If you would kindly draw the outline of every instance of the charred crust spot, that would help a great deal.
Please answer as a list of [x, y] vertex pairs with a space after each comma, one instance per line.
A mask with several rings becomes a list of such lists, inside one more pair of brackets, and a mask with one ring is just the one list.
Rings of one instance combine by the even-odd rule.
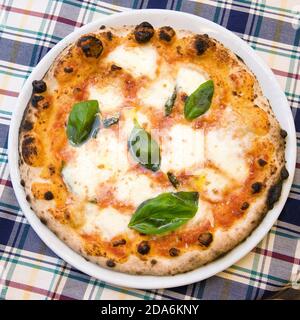
[[208, 247], [211, 243], [213, 240], [213, 236], [210, 232], [207, 232], [200, 234], [198, 238], [198, 241], [201, 246]]
[[174, 247], [172, 247], [171, 249], [170, 247], [169, 254], [171, 257], [175, 257], [179, 255], [180, 254], [180, 250]]
[[254, 194], [258, 193], [262, 190], [263, 184], [260, 182], [256, 182], [251, 185], [252, 194]]
[[280, 135], [282, 138], [286, 138], [287, 136], [288, 135], [286, 130], [282, 129], [280, 131]]
[[36, 93], [42, 93], [46, 91], [47, 90], [47, 86], [45, 82], [42, 80], [35, 80], [32, 82], [33, 92]]
[[176, 46], [176, 51], [178, 55], [183, 55], [182, 51], [182, 47], [180, 46]]
[[111, 67], [111, 71], [115, 71], [122, 70], [122, 68], [114, 64], [112, 64]]
[[32, 165], [32, 156], [36, 156], [38, 152], [37, 153], [37, 148], [34, 143], [35, 143], [35, 138], [31, 136], [25, 136], [23, 141], [22, 142], [21, 151], [22, 149], [22, 155], [24, 160], [28, 165]]
[[26, 195], [26, 200], [27, 202], [31, 202], [31, 199], [29, 195]]
[[89, 57], [98, 58], [101, 54], [103, 50], [103, 45], [100, 39], [96, 38], [95, 36], [89, 35], [88, 36], [84, 36], [79, 39], [77, 43], [77, 45], [82, 51], [85, 56], [89, 58]]
[[240, 209], [243, 210], [243, 211], [248, 209], [249, 207], [249, 203], [248, 202], [244, 202], [241, 207]]
[[110, 41], [112, 41], [113, 37], [113, 35], [111, 31], [107, 31], [106, 34], [106, 38]]
[[283, 182], [279, 181], [270, 188], [268, 192], [266, 204], [268, 209], [270, 210], [273, 209], [274, 205], [278, 200], [280, 197], [282, 189], [282, 183]]
[[259, 166], [264, 167], [267, 163], [268, 162], [263, 159], [258, 159], [258, 162]]
[[289, 173], [285, 166], [281, 169], [280, 174], [280, 176], [281, 180], [285, 180], [289, 177]]
[[175, 32], [173, 28], [169, 26], [164, 26], [159, 29], [159, 39], [168, 42], [170, 42], [175, 35]]
[[27, 120], [25, 120], [22, 125], [22, 129], [25, 131], [29, 131], [33, 129], [33, 123], [31, 121]]
[[124, 239], [118, 239], [120, 240], [113, 241], [113, 247], [122, 246], [120, 245], [125, 245], [126, 244], [126, 240]]
[[48, 109], [49, 107], [49, 102], [44, 102], [42, 105], [43, 110], [44, 109]]
[[209, 46], [209, 40], [208, 35], [204, 34], [205, 35], [196, 35], [195, 37], [194, 46], [196, 50], [197, 55], [201, 55], [206, 51]]
[[22, 178], [20, 182], [20, 183], [22, 187], [25, 187], [25, 182]]
[[47, 191], [46, 193], [45, 191], [44, 198], [46, 200], [53, 200], [54, 198], [54, 196], [52, 192], [51, 191]]
[[150, 262], [152, 266], [153, 266], [157, 264], [157, 260], [153, 259], [152, 258]]
[[101, 25], [99, 29], [102, 30], [106, 28], [106, 26], [105, 25]]
[[43, 96], [39, 95], [33, 95], [31, 99], [31, 103], [33, 107], [37, 107], [39, 102], [43, 100], [44, 98]]
[[116, 266], [116, 263], [111, 259], [107, 260], [106, 263], [107, 267], [108, 267], [112, 268]]
[[138, 253], [140, 253], [142, 255], [148, 254], [150, 250], [150, 246], [148, 242], [147, 241], [143, 241], [138, 245], [137, 249]]
[[153, 37], [154, 33], [154, 29], [152, 25], [150, 23], [146, 22], [143, 22], [141, 23], [135, 27], [134, 32], [135, 40], [139, 43], [145, 43], [149, 41]]
[[64, 72], [67, 73], [72, 73], [73, 71], [73, 67], [64, 67]]
[[41, 223], [43, 223], [45, 225], [49, 224], [48, 223], [46, 219], [42, 217], [40, 219]]

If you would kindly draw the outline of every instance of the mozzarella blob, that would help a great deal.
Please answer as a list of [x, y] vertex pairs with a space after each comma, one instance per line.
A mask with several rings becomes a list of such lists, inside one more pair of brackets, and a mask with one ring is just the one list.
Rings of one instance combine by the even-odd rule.
[[208, 80], [208, 78], [206, 74], [201, 69], [187, 65], [179, 68], [176, 81], [177, 83], [177, 88], [188, 95], [192, 94], [200, 85]]
[[162, 138], [161, 153], [161, 170], [166, 173], [169, 171], [176, 172], [184, 170], [186, 171], [196, 165], [198, 166], [202, 166], [204, 162], [205, 158], [204, 147], [204, 134], [202, 130], [196, 130], [188, 125], [176, 124], [167, 131], [164, 134]]
[[119, 110], [119, 109], [122, 105], [124, 100], [124, 98], [120, 89], [116, 86], [111, 85], [103, 88], [100, 88], [96, 86], [91, 86], [89, 89], [89, 100], [97, 100], [99, 104], [99, 107], [102, 113], [110, 113]]
[[130, 73], [135, 77], [147, 76], [151, 79], [153, 79], [155, 75], [157, 67], [157, 53], [155, 49], [150, 45], [146, 45], [135, 47], [127, 47], [122, 45], [119, 46], [110, 53], [106, 59], [106, 61], [111, 62], [121, 67]]
[[108, 207], [103, 209], [100, 208], [96, 205], [91, 203], [87, 203], [85, 207], [85, 223], [82, 229], [82, 231], [88, 234], [95, 233], [99, 233], [102, 239], [109, 241], [110, 240], [119, 234], [122, 234], [129, 230], [127, 226], [130, 220], [130, 216], [120, 213], [112, 207]]

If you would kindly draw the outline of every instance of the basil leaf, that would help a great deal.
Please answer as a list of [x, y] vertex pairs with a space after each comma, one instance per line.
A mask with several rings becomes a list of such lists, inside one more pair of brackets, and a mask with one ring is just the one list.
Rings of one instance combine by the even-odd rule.
[[148, 234], [159, 234], [174, 230], [184, 224], [189, 220], [194, 217], [198, 209], [198, 200], [199, 196], [198, 192], [179, 192], [175, 193], [163, 193], [156, 197], [145, 201], [138, 207], [131, 219], [128, 226], [131, 228], [136, 230], [141, 233]]
[[210, 107], [214, 91], [214, 84], [212, 80], [209, 80], [199, 86], [187, 99], [185, 103], [184, 110], [184, 115], [187, 120], [192, 120], [198, 117], [206, 112]]
[[72, 144], [77, 145], [83, 142], [89, 138], [91, 132], [93, 127], [94, 122], [96, 118], [96, 115], [99, 111], [98, 101], [94, 100], [90, 100], [88, 101], [84, 101], [74, 104], [72, 109], [69, 115], [67, 127], [67, 134], [68, 138]]
[[113, 116], [115, 117], [111, 117], [109, 118], [103, 119], [103, 126], [106, 128], [110, 127], [110, 126], [115, 124], [119, 122], [119, 116]]
[[180, 183], [179, 181], [176, 177], [172, 172], [167, 172], [167, 176], [170, 182], [173, 186], [173, 187], [177, 188], [178, 187]]
[[167, 100], [165, 104], [165, 116], [169, 116], [171, 113], [173, 109], [174, 104], [177, 96], [177, 90], [175, 86], [173, 93], [172, 94]]
[[129, 150], [134, 160], [144, 167], [155, 172], [159, 169], [161, 160], [160, 150], [159, 146], [156, 141], [152, 139], [151, 135], [147, 132], [138, 124], [135, 119], [135, 124], [133, 128], [129, 138], [128, 143]]

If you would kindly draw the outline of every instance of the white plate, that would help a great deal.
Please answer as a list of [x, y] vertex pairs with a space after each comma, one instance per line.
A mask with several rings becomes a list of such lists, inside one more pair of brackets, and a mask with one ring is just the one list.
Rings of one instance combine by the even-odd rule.
[[[79, 270], [92, 276], [115, 285], [137, 288], [150, 289], [165, 288], [185, 285], [205, 279], [229, 267], [251, 251], [265, 236], [277, 219], [286, 201], [292, 182], [296, 160], [296, 139], [294, 123], [291, 111], [286, 98], [270, 69], [245, 42], [231, 32], [216, 24], [200, 17], [180, 12], [165, 10], [135, 10], [110, 16], [89, 24], [73, 32], [55, 46], [38, 64], [27, 80], [18, 99], [10, 127], [8, 153], [11, 178], [15, 193], [21, 208], [32, 227], [40, 237], [56, 254]], [[288, 133], [286, 152], [287, 168], [290, 174], [289, 178], [284, 184], [280, 200], [250, 236], [242, 243], [223, 257], [207, 265], [190, 272], [173, 276], [141, 276], [125, 274], [105, 269], [87, 261], [72, 250], [55, 236], [48, 228], [41, 223], [26, 201], [24, 191], [20, 184], [20, 177], [18, 167], [18, 132], [23, 113], [32, 92], [32, 81], [43, 77], [57, 55], [70, 43], [74, 41], [82, 34], [97, 30], [103, 24], [109, 26], [135, 25], [143, 21], [148, 21], [155, 26], [169, 25], [175, 28], [190, 30], [196, 33], [205, 33], [221, 42], [241, 57], [257, 77], [265, 95], [269, 99], [273, 109], [281, 125]]]

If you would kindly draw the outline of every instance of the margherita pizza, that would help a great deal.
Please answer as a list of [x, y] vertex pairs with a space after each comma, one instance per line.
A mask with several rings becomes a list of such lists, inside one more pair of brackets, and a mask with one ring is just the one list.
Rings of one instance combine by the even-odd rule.
[[155, 29], [146, 21], [135, 27], [108, 28], [103, 26], [96, 32], [84, 35], [62, 52], [42, 79], [33, 82], [33, 92], [21, 124], [19, 140], [21, 183], [25, 189], [27, 200], [40, 219], [63, 241], [87, 259], [107, 268], [134, 274], [168, 275], [189, 271], [213, 260], [235, 247], [248, 236], [280, 197], [283, 180], [288, 177], [284, 156], [286, 131], [282, 130], [255, 77], [242, 60], [219, 42], [205, 34], [194, 34], [167, 26]]

